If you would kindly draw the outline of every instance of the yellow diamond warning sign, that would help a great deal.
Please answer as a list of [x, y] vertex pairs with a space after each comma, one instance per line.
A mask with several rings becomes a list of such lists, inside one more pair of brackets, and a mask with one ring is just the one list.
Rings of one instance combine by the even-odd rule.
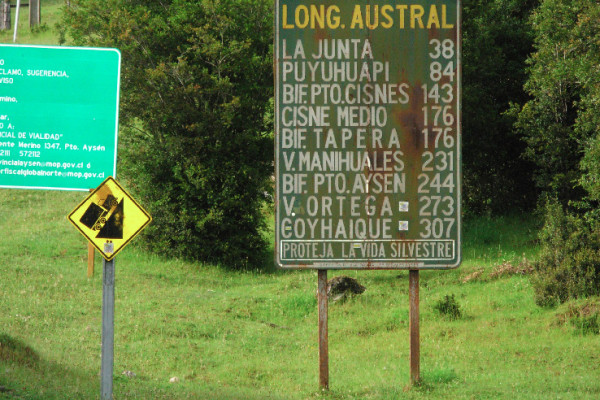
[[109, 177], [68, 215], [68, 219], [98, 250], [108, 262], [142, 230], [151, 222], [151, 216], [123, 189], [115, 179]]

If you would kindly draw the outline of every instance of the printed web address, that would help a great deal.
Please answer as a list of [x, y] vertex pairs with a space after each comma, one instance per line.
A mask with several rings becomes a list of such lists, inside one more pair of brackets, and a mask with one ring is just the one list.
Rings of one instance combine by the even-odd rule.
[[66, 172], [54, 170], [55, 171], [29, 170], [20, 169], [18, 170], [14, 170], [7, 168], [3, 168], [5, 169], [0, 169], [0, 175], [7, 175], [30, 176], [52, 177], [69, 178], [73, 178], [82, 179], [98, 178], [102, 179], [105, 178], [105, 173], [77, 172]]
[[[57, 168], [68, 169], [77, 167], [79, 165], [76, 163], [72, 163], [66, 162], [62, 163], [56, 162], [44, 162], [34, 161], [12, 160], [0, 160], [0, 165], [8, 166], [25, 167], [30, 167], [53, 168]], [[84, 163], [80, 163], [79, 166], [82, 167]], [[87, 167], [90, 168], [91, 164], [88, 163]]]

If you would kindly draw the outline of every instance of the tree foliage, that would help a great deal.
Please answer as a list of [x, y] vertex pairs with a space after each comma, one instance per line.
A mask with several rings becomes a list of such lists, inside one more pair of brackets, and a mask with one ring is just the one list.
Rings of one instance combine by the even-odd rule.
[[260, 264], [265, 243], [261, 233], [265, 221], [261, 208], [270, 190], [273, 154], [271, 127], [266, 127], [263, 118], [273, 92], [272, 75], [272, 5], [265, 0], [72, 0], [64, 15], [68, 33], [78, 45], [117, 47], [122, 52], [121, 119], [122, 124], [120, 173], [125, 176], [153, 215], [154, 222], [147, 231], [146, 240], [154, 250], [169, 254], [241, 267]]
[[[264, 223], [261, 208], [271, 189], [273, 151], [272, 140], [272, 3], [265, 0], [71, 0], [64, 17], [69, 36], [79, 45], [118, 47], [123, 54], [121, 112], [122, 131], [120, 171], [151, 211], [155, 220], [146, 237], [156, 251], [236, 266], [259, 264], [264, 243], [261, 233]], [[596, 261], [594, 250], [585, 257], [584, 248], [569, 248], [594, 236], [593, 220], [600, 220], [600, 211], [594, 211], [600, 200], [600, 4], [596, 0], [463, 0], [463, 160], [464, 202], [468, 212], [498, 214], [532, 207], [541, 189], [559, 199], [561, 205], [586, 205], [586, 218], [566, 212], [562, 226], [572, 231], [576, 238], [542, 235], [543, 248], [549, 251], [561, 241], [565, 249], [581, 255], [575, 261], [562, 258], [546, 259], [548, 265], [572, 265], [572, 271]], [[553, 226], [549, 214], [547, 226]]]
[[[586, 194], [581, 185], [581, 160], [592, 139], [598, 135], [600, 124], [598, 113], [600, 102], [598, 92], [600, 56], [599, 47], [600, 33], [598, 21], [600, 4], [593, 0], [545, 0], [532, 16], [536, 34], [535, 45], [536, 50], [530, 58], [529, 77], [525, 87], [532, 98], [521, 109], [517, 125], [527, 140], [526, 156], [536, 164], [535, 181], [540, 188], [555, 195], [565, 205], [571, 200], [579, 200]], [[587, 166], [593, 170], [592, 161], [588, 158]]]
[[594, 219], [584, 218], [573, 213], [565, 212], [562, 205], [556, 201], [549, 201], [546, 206], [546, 222], [540, 233], [541, 249], [539, 260], [535, 264], [535, 273], [533, 281], [536, 303], [543, 306], [553, 306], [571, 299], [596, 295], [600, 295], [600, 227]]
[[532, 164], [521, 157], [526, 145], [512, 128], [516, 118], [506, 112], [512, 102], [525, 102], [528, 98], [523, 88], [526, 79], [525, 62], [533, 47], [533, 32], [529, 20], [530, 13], [538, 5], [538, 0], [465, 0], [463, 4], [463, 142], [464, 196], [466, 209], [475, 213], [489, 212], [497, 214], [530, 208], [535, 203], [537, 194], [532, 184]]
[[534, 282], [537, 303], [550, 306], [573, 298], [600, 294], [600, 213], [597, 208], [600, 196], [600, 3], [594, 0], [544, 0], [532, 18], [536, 34], [536, 50], [530, 58], [529, 77], [526, 88], [533, 98], [520, 109], [518, 124], [528, 143], [527, 156], [536, 163], [536, 183], [557, 200], [549, 203], [546, 212], [546, 223], [540, 234], [542, 248]]
[[576, 29], [579, 46], [584, 49], [584, 56], [578, 59], [577, 69], [583, 92], [579, 106], [578, 118], [575, 127], [583, 136], [591, 138], [586, 142], [584, 154], [581, 165], [583, 172], [580, 182], [587, 193], [589, 199], [597, 205], [600, 200], [600, 21], [600, 4], [590, 4], [584, 13], [580, 14]]

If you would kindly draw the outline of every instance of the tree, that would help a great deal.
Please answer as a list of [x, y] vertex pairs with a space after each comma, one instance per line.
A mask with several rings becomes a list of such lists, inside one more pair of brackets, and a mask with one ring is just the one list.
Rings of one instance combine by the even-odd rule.
[[532, 163], [522, 158], [522, 154], [526, 148], [525, 144], [512, 128], [516, 118], [506, 112], [513, 102], [525, 102], [528, 98], [523, 89], [526, 78], [526, 60], [533, 48], [533, 32], [529, 20], [530, 13], [538, 5], [538, 0], [465, 0], [463, 10], [463, 140], [464, 200], [467, 211], [479, 213], [485, 212], [500, 213], [531, 208], [535, 204], [537, 193], [532, 183]]
[[271, 188], [273, 149], [271, 128], [264, 125], [263, 117], [273, 94], [272, 67], [272, 4], [264, 0], [72, 0], [64, 15], [68, 33], [78, 45], [117, 47], [122, 51], [121, 119], [120, 174], [128, 179], [133, 190], [140, 195], [154, 218], [145, 236], [149, 247], [161, 253], [212, 262], [220, 262], [233, 267], [255, 266], [261, 263], [266, 243], [261, 234], [265, 224], [262, 208]]
[[526, 156], [537, 165], [535, 180], [539, 187], [557, 197], [564, 206], [570, 201], [583, 199], [585, 192], [580, 183], [582, 174], [580, 163], [588, 145], [598, 132], [598, 53], [598, 14], [599, 4], [592, 0], [545, 0], [534, 14], [533, 19], [536, 35], [535, 50], [530, 59], [529, 77], [525, 87], [532, 98], [521, 108], [517, 125], [528, 143]]
[[521, 129], [528, 142], [527, 156], [537, 164], [536, 181], [545, 191], [558, 200], [548, 202], [545, 225], [540, 234], [541, 245], [540, 258], [536, 265], [536, 274], [533, 281], [538, 305], [553, 305], [573, 298], [600, 295], [600, 214], [598, 207], [600, 196], [600, 4], [595, 0], [544, 0], [533, 17], [536, 34], [536, 51], [530, 58], [530, 75], [526, 87], [532, 98], [521, 109], [517, 126]]
[[[600, 24], [600, 5], [596, 3], [589, 6], [584, 13], [580, 14], [576, 30], [577, 41], [584, 50], [584, 56], [578, 59], [577, 66], [577, 74], [582, 85], [583, 93], [579, 106], [579, 111], [575, 129], [580, 132], [580, 136], [590, 137], [585, 146], [584, 154], [581, 165], [583, 172], [580, 182], [587, 193], [589, 201], [596, 205], [600, 202]], [[600, 216], [596, 219], [600, 221]]]

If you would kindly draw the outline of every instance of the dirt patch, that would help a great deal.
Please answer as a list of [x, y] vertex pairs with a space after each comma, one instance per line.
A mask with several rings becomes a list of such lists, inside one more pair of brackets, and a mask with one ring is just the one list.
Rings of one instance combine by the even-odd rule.
[[571, 303], [566, 305], [566, 311], [559, 312], [557, 315], [558, 323], [563, 324], [574, 319], [589, 318], [597, 316], [600, 316], [600, 299], [590, 299], [580, 303], [575, 304]]
[[476, 281], [480, 279], [483, 274], [484, 270], [485, 269], [481, 268], [465, 276], [461, 279], [462, 283], [467, 283], [472, 281]]
[[522, 258], [524, 259], [516, 266], [508, 261], [496, 266], [490, 274], [490, 279], [495, 279], [500, 277], [516, 275], [528, 275], [534, 272], [534, 266], [526, 258]]

